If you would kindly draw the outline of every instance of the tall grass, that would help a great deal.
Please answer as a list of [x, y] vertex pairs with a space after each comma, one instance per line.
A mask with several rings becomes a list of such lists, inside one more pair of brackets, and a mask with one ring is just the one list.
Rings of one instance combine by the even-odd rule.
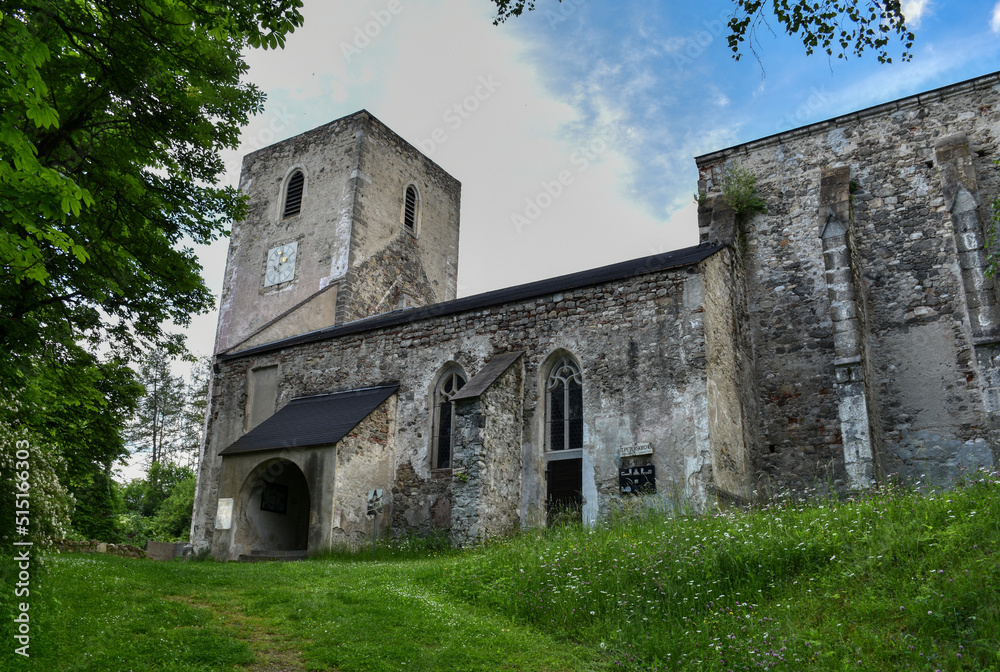
[[443, 564], [438, 580], [455, 596], [614, 652], [618, 664], [629, 669], [786, 670], [1000, 670], [1000, 475], [979, 474], [953, 491], [922, 493], [885, 485], [844, 500], [828, 499], [805, 504], [789, 500], [753, 510], [732, 510], [709, 516], [667, 516], [659, 503], [614, 512], [598, 526], [564, 526], [539, 534], [528, 533]]
[[[52, 555], [32, 566], [31, 660], [0, 654], [0, 668], [80, 671], [265, 669], [370, 672], [397, 670], [594, 670], [901, 670], [1000, 670], [1000, 476], [983, 474], [950, 491], [924, 493], [886, 486], [844, 500], [784, 501], [766, 507], [694, 516], [669, 500], [623, 500], [599, 526], [563, 525], [465, 551], [448, 550], [443, 538], [403, 538], [379, 544], [377, 563], [366, 548], [297, 563], [150, 562], [97, 555]], [[0, 574], [10, 584], [15, 566], [0, 561]], [[10, 619], [0, 630], [12, 645]]]

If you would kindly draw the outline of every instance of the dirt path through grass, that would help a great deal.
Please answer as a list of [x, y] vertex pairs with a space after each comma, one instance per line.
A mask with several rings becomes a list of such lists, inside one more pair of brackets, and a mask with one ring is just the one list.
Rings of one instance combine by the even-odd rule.
[[212, 613], [230, 629], [232, 637], [249, 645], [255, 656], [254, 663], [244, 668], [248, 672], [300, 672], [307, 669], [301, 657], [302, 642], [278, 630], [265, 618], [251, 616], [243, 613], [237, 601], [231, 600], [217, 599], [211, 602], [199, 602], [189, 597], [169, 596], [164, 599], [182, 602], [196, 608], [205, 609]]
[[113, 672], [131, 670], [290, 672], [327, 670], [339, 672], [516, 670], [549, 672], [605, 669], [607, 661], [594, 649], [569, 643], [438, 592], [425, 579], [431, 560], [367, 563], [324, 560], [293, 563], [164, 563], [82, 555], [54, 557], [44, 583], [46, 607], [36, 633], [35, 669]]

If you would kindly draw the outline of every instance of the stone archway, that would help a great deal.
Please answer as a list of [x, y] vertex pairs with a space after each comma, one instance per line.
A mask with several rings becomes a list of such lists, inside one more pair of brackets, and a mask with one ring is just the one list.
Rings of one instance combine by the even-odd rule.
[[311, 502], [307, 480], [301, 470], [295, 463], [285, 459], [275, 458], [261, 463], [249, 475], [241, 488], [234, 528], [234, 544], [240, 554], [303, 551], [309, 551], [308, 545]]

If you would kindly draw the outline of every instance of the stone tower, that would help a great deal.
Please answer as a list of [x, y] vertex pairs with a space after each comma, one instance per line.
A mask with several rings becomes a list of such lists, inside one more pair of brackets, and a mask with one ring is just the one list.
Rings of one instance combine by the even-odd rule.
[[243, 162], [239, 189], [250, 198], [246, 220], [234, 223], [230, 241], [215, 352], [233, 352], [393, 310], [447, 301], [456, 297], [459, 232], [460, 183], [364, 110], [247, 155]]

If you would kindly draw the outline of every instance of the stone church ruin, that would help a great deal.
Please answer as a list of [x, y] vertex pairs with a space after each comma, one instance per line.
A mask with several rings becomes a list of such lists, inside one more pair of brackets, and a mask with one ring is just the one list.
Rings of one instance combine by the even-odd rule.
[[[679, 493], [701, 507], [821, 484], [838, 489], [862, 488], [890, 476], [947, 486], [964, 470], [1000, 464], [1000, 304], [985, 252], [991, 201], [1000, 191], [994, 160], [1000, 152], [1000, 72], [700, 156], [699, 246], [457, 299], [460, 183], [364, 110], [245, 156], [240, 185], [249, 198], [248, 218], [233, 225], [218, 326], [208, 419], [198, 480], [192, 542], [221, 560], [259, 554], [299, 556], [370, 539], [369, 490], [385, 492], [378, 535], [446, 531], [460, 545], [545, 523], [555, 511], [589, 522], [600, 518], [612, 499], [640, 492]], [[739, 221], [720, 193], [722, 176], [736, 164], [753, 175], [768, 211]]]

